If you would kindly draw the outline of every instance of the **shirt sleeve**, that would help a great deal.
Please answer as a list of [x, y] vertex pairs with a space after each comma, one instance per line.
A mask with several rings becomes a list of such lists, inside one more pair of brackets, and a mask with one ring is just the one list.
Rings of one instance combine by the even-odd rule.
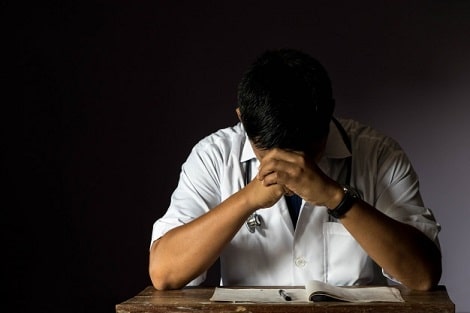
[[[220, 195], [219, 180], [221, 158], [220, 153], [214, 145], [203, 143], [198, 143], [192, 150], [182, 167], [177, 187], [171, 197], [170, 206], [165, 214], [153, 224], [151, 243], [163, 236], [167, 232], [174, 228], [185, 224], [204, 214], [220, 203]], [[188, 284], [188, 286], [200, 285], [206, 278], [206, 273], [204, 273]]]
[[378, 181], [376, 207], [391, 218], [410, 225], [418, 229], [439, 246], [438, 239], [438, 234], [440, 230], [440, 226], [437, 222], [431, 210], [425, 207], [419, 191], [419, 180], [412, 166], [404, 152], [400, 149], [396, 149], [392, 151], [388, 151], [381, 166], [378, 171]]
[[[419, 191], [419, 182], [418, 177], [405, 153], [395, 144], [391, 146], [395, 148], [387, 147], [379, 160], [383, 160], [378, 172], [378, 184], [377, 191], [378, 193], [375, 207], [393, 219], [412, 226], [419, 230], [435, 243], [440, 250], [438, 235], [441, 228], [430, 209], [425, 207]], [[392, 277], [382, 269], [383, 275], [394, 282], [399, 282]]]
[[211, 209], [219, 204], [221, 200], [220, 191], [220, 178], [222, 157], [220, 152], [215, 145], [203, 143], [199, 143], [192, 150], [182, 167], [177, 187], [172, 194], [169, 208], [162, 218], [158, 219], [153, 225], [152, 242], [160, 237], [173, 228], [185, 224], [206, 213]]

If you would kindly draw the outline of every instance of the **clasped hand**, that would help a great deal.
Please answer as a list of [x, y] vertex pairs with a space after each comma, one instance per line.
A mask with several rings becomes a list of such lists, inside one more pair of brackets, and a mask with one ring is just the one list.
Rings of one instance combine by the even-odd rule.
[[256, 177], [247, 187], [253, 188], [251, 195], [256, 204], [260, 208], [272, 207], [283, 195], [291, 195], [295, 193], [306, 201], [316, 205], [327, 205], [328, 201], [332, 198], [339, 187], [337, 183], [326, 175], [318, 166], [314, 158], [308, 156], [302, 152], [284, 150], [276, 148], [269, 151], [262, 156], [258, 173]]

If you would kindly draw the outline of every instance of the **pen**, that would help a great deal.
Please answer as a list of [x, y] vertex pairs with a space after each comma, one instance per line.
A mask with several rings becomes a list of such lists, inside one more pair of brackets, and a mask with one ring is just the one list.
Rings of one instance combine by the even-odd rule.
[[291, 297], [284, 291], [286, 290], [280, 289], [279, 290], [279, 295], [286, 301], [291, 301]]

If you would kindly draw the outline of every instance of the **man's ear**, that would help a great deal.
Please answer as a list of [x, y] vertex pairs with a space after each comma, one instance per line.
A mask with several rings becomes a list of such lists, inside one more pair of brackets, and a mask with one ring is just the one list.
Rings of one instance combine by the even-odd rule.
[[237, 115], [239, 120], [241, 121], [241, 115], [239, 107], [237, 107], [236, 110]]

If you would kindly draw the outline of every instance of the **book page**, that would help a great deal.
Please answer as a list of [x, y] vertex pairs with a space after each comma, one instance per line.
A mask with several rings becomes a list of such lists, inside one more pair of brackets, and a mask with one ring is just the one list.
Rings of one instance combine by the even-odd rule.
[[232, 288], [216, 287], [213, 296], [209, 299], [212, 301], [237, 302], [238, 303], [287, 303], [307, 303], [306, 290], [303, 288], [295, 288], [283, 289], [291, 299], [290, 301], [286, 301], [279, 293], [279, 289], [238, 288]]
[[[335, 286], [318, 281], [313, 280], [306, 283], [306, 289], [308, 295], [311, 301], [325, 301], [337, 299], [338, 300], [353, 302], [404, 302], [399, 289], [392, 287], [385, 286], [373, 287], [341, 287]], [[328, 299], [329, 297], [334, 299]]]

